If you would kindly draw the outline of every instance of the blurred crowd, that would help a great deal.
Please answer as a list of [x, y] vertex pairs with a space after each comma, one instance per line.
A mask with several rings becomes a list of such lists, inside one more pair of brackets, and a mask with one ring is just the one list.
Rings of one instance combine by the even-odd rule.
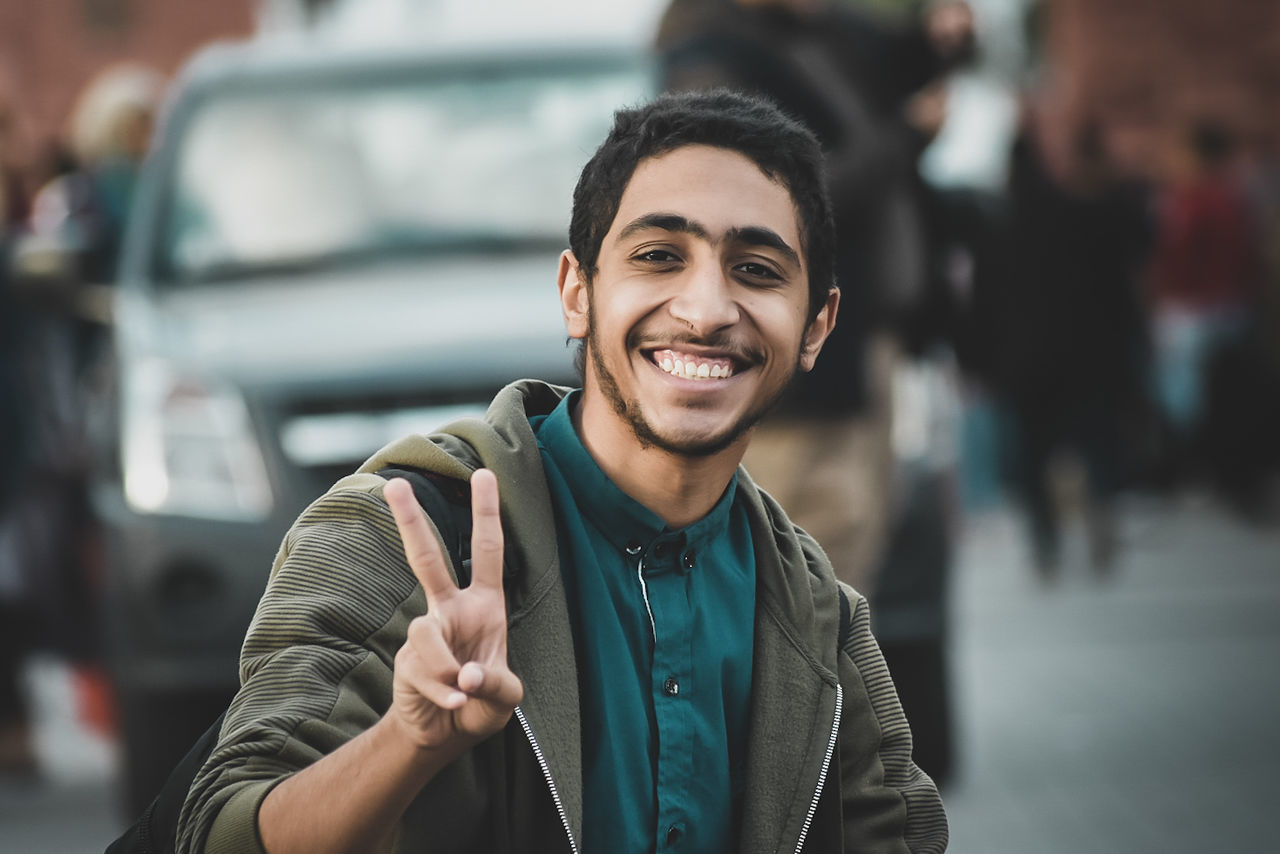
[[[745, 462], [749, 470], [829, 552], [842, 577], [871, 597], [873, 622], [916, 736], [916, 760], [941, 783], [949, 780], [953, 761], [947, 657], [947, 584], [965, 479], [986, 466], [1025, 521], [1028, 564], [1046, 582], [1060, 572], [1065, 524], [1082, 519], [1091, 564], [1101, 576], [1114, 568], [1120, 543], [1117, 499], [1124, 491], [1213, 492], [1251, 519], [1274, 513], [1274, 478], [1280, 467], [1280, 329], [1275, 325], [1280, 282], [1275, 141], [1249, 139], [1215, 115], [1187, 116], [1164, 133], [1168, 154], [1143, 172], [1129, 167], [1118, 117], [1084, 103], [1070, 122], [1047, 120], [1057, 106], [1043, 66], [1018, 83], [1019, 117], [1000, 191], [935, 186], [921, 179], [922, 158], [948, 118], [950, 82], [982, 56], [973, 7], [957, 0], [923, 4], [915, 15], [888, 16], [870, 4], [784, 0], [672, 0], [655, 39], [666, 87], [730, 86], [770, 97], [816, 132], [826, 149], [838, 234], [837, 276], [842, 292], [838, 325], [814, 371], [800, 380], [777, 413], [758, 429]], [[981, 409], [995, 424], [994, 452], [958, 442], [966, 417]], [[1031, 3], [1027, 24], [1043, 22]]]
[[110, 706], [98, 651], [94, 595], [102, 562], [89, 499], [86, 384], [96, 381], [106, 337], [103, 289], [112, 283], [134, 180], [148, 145], [164, 83], [157, 73], [137, 65], [111, 66], [89, 84], [79, 96], [62, 135], [50, 140], [32, 140], [6, 92], [0, 90], [0, 355], [0, 773], [33, 774], [35, 762], [20, 665], [32, 651], [50, 651], [76, 664], [75, 678], [82, 717], [105, 730], [110, 726]]
[[[958, 0], [928, 3], [917, 16], [888, 18], [851, 3], [810, 0], [672, 0], [653, 43], [666, 87], [730, 86], [769, 96], [815, 131], [827, 150], [838, 234], [839, 324], [815, 371], [803, 378], [754, 442], [747, 467], [828, 550], [846, 579], [871, 596], [877, 632], [916, 733], [918, 764], [944, 783], [953, 757], [947, 667], [947, 575], [954, 551], [963, 470], [992, 465], [1025, 519], [1030, 566], [1050, 580], [1061, 563], [1065, 472], [1074, 471], [1093, 564], [1107, 572], [1117, 559], [1117, 498], [1126, 490], [1212, 490], [1249, 519], [1274, 517], [1280, 429], [1280, 140], [1254, 138], [1214, 115], [1192, 116], [1167, 133], [1168, 156], [1143, 175], [1121, 167], [1110, 117], [1085, 111], [1069, 128], [1044, 120], [1040, 92], [1028, 86], [1002, 192], [941, 188], [921, 179], [920, 160], [947, 121], [949, 76], [972, 66], [983, 50], [972, 7]], [[96, 668], [92, 593], [101, 558], [88, 498], [84, 395], [104, 339], [102, 310], [75, 285], [111, 283], [132, 186], [149, 140], [163, 83], [153, 72], [131, 67], [110, 70], [85, 89], [61, 139], [37, 145], [0, 93], [0, 653], [0, 772], [30, 769], [33, 762], [19, 683], [21, 655], [40, 646], [82, 663], [86, 704], [104, 691]], [[996, 414], [1003, 442], [991, 460], [960, 459], [960, 420], [976, 400]], [[48, 247], [74, 248], [75, 269], [48, 270]]]

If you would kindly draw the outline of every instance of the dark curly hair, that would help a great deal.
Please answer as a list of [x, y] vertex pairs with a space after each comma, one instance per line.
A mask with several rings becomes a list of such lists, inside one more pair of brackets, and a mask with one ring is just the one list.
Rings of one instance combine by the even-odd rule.
[[645, 105], [617, 111], [611, 132], [582, 170], [574, 192], [568, 243], [589, 283], [595, 276], [602, 241], [617, 213], [624, 191], [640, 161], [689, 145], [705, 145], [734, 151], [753, 161], [767, 176], [787, 187], [799, 215], [802, 248], [809, 274], [809, 321], [820, 311], [834, 282], [834, 228], [829, 198], [826, 192], [822, 150], [814, 134], [766, 100], [723, 89], [664, 94]]

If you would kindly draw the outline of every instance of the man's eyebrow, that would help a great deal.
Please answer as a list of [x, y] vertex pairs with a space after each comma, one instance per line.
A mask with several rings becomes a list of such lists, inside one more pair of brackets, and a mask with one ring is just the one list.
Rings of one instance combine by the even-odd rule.
[[799, 255], [780, 235], [771, 229], [760, 226], [745, 226], [731, 229], [727, 236], [730, 242], [751, 246], [760, 246], [774, 249], [784, 255], [794, 265], [801, 266]]
[[681, 215], [672, 213], [651, 213], [639, 217], [629, 223], [620, 230], [617, 240], [623, 240], [641, 231], [652, 229], [685, 234], [704, 239], [708, 237], [708, 232], [702, 225]]

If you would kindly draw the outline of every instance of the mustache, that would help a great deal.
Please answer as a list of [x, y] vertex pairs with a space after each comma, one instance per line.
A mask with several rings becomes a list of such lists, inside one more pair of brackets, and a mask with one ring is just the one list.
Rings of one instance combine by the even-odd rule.
[[672, 335], [657, 336], [637, 331], [630, 334], [627, 342], [629, 349], [651, 349], [655, 348], [678, 349], [684, 346], [714, 350], [737, 361], [750, 365], [758, 364], [765, 359], [762, 351], [738, 339], [730, 333], [716, 333], [706, 336], [699, 336], [685, 332]]

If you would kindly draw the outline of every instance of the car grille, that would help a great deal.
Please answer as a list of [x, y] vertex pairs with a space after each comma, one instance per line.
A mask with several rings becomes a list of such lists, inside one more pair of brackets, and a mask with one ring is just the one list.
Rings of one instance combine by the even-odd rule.
[[429, 433], [458, 418], [482, 416], [488, 404], [490, 394], [434, 396], [397, 394], [391, 395], [299, 400], [288, 408], [281, 422], [279, 437], [281, 451], [288, 466], [302, 473], [310, 499], [329, 487], [336, 480], [352, 472], [382, 446], [405, 435]]

